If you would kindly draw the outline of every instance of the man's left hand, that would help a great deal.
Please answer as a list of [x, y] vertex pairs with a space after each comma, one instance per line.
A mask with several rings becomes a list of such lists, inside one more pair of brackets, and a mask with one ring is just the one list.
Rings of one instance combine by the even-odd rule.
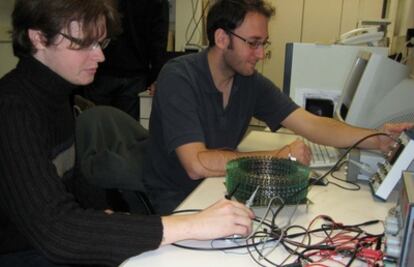
[[156, 82], [153, 82], [149, 87], [148, 85], [147, 90], [150, 96], [154, 96], [155, 95], [156, 87]]

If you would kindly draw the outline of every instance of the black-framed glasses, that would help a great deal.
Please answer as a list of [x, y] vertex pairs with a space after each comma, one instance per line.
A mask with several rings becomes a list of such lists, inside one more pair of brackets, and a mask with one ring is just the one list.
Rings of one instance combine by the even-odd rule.
[[238, 38], [244, 42], [252, 49], [258, 49], [259, 47], [263, 47], [264, 49], [268, 48], [271, 44], [272, 43], [267, 40], [263, 41], [255, 40], [254, 41], [246, 39], [235, 33], [231, 31], [228, 31], [228, 33]]
[[105, 49], [109, 44], [111, 39], [109, 38], [107, 38], [101, 41], [96, 41], [89, 45], [85, 45], [85, 44], [84, 40], [70, 36], [64, 33], [60, 32], [59, 34], [61, 35], [77, 46], [75, 49], [79, 49], [94, 50], [98, 48], [99, 46], [102, 50]]

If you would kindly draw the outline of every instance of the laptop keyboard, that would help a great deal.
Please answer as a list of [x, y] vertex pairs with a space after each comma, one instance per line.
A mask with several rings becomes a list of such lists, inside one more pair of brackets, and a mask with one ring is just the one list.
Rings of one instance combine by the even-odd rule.
[[333, 147], [322, 145], [314, 143], [306, 139], [303, 139], [303, 142], [311, 149], [312, 153], [312, 160], [310, 164], [311, 169], [312, 168], [316, 168], [331, 167], [336, 163], [339, 158], [339, 150]]

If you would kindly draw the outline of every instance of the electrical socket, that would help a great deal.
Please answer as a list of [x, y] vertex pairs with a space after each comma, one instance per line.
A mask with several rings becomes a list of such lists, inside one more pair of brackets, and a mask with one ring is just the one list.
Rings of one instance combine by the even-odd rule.
[[414, 45], [414, 28], [411, 28], [407, 29], [406, 39], [407, 45], [407, 47], [413, 47]]

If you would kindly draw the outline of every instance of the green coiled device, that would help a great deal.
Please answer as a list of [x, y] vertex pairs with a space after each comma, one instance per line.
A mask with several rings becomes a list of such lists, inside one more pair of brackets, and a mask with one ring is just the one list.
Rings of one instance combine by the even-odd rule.
[[253, 206], [267, 206], [270, 200], [276, 196], [282, 198], [285, 204], [290, 204], [305, 203], [307, 195], [309, 180], [310, 169], [298, 162], [287, 159], [282, 159], [271, 157], [243, 157], [228, 162], [226, 166], [227, 175], [226, 176], [226, 187], [228, 192], [232, 192], [237, 187], [233, 196], [240, 202], [245, 202], [259, 186], [259, 189], [254, 199]]

